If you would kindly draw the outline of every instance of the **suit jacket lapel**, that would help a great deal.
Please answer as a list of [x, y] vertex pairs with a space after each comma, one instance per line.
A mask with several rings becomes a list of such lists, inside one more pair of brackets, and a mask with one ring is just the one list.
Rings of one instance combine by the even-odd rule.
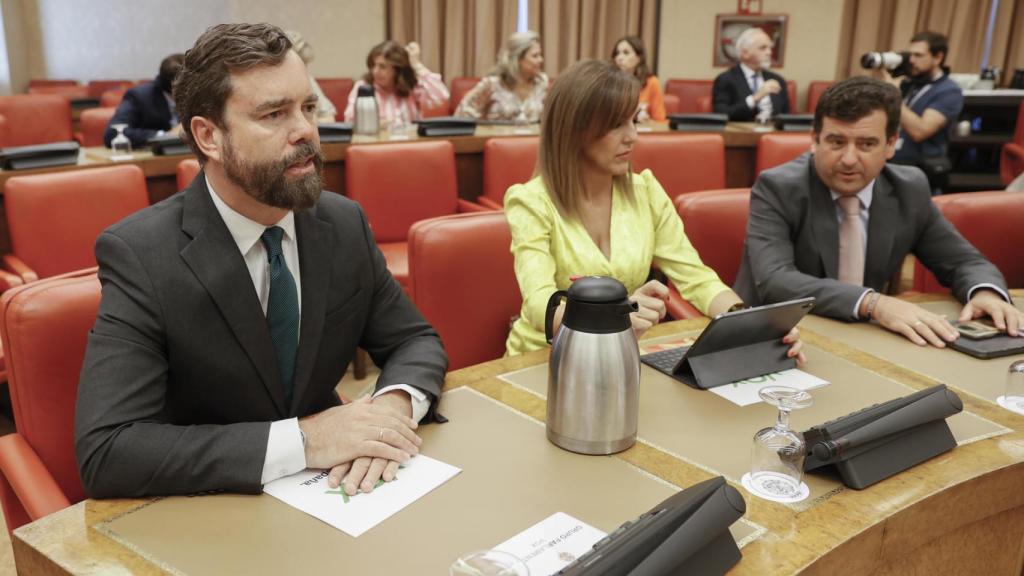
[[747, 96], [751, 96], [753, 93], [750, 88], [750, 84], [742, 68], [738, 64], [733, 68], [734, 72], [734, 81], [736, 82], [739, 89], [739, 94], [741, 99], [745, 99]]
[[880, 291], [889, 279], [887, 274], [889, 261], [897, 227], [900, 225], [898, 221], [898, 202], [888, 181], [880, 175], [875, 181], [869, 215], [867, 245], [865, 257], [865, 268], [864, 281], [865, 285]]
[[831, 193], [817, 175], [812, 156], [808, 163], [810, 186], [811, 218], [814, 237], [816, 241], [826, 276], [833, 279], [838, 279], [838, 225], [835, 204], [831, 197]]
[[185, 196], [182, 229], [193, 240], [179, 253], [199, 281], [207, 290], [256, 369], [282, 417], [288, 414], [277, 365], [276, 354], [259, 300], [252, 286], [251, 277], [236, 244], [211, 199], [204, 177], [200, 174], [184, 192]]
[[291, 413], [296, 413], [307, 390], [321, 342], [324, 325], [331, 270], [330, 262], [334, 251], [331, 224], [317, 218], [312, 210], [295, 213], [296, 234], [299, 252], [302, 298], [300, 336], [294, 379], [293, 403], [291, 407]]

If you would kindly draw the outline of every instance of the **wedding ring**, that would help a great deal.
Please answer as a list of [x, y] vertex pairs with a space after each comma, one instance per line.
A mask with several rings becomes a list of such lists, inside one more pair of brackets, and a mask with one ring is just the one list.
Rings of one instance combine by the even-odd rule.
[[382, 440], [383, 438], [383, 427], [381, 426], [379, 426], [379, 431], [378, 440]]
[[918, 320], [912, 325], [915, 326], [923, 325], [925, 323], [922, 321]]

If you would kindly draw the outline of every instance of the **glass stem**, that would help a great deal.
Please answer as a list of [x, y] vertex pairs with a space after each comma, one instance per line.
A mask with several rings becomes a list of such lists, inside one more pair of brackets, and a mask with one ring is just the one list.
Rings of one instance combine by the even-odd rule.
[[776, 429], [780, 430], [785, 431], [789, 430], [789, 410], [780, 407], [777, 419]]

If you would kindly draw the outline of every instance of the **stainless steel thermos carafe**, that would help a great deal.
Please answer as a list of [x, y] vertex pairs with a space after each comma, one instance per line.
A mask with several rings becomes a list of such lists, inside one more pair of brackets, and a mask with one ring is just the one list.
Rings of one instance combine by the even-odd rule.
[[[558, 291], [550, 297], [546, 312], [545, 332], [548, 343], [554, 338], [549, 366], [546, 427], [548, 440], [570, 451], [587, 454], [609, 454], [625, 450], [635, 443], [637, 430], [640, 370], [638, 343], [631, 325], [630, 314], [638, 308], [630, 301], [625, 287], [613, 278], [592, 276], [578, 279], [566, 290]], [[560, 328], [556, 335], [552, 335], [553, 317], [564, 296], [567, 300]]]

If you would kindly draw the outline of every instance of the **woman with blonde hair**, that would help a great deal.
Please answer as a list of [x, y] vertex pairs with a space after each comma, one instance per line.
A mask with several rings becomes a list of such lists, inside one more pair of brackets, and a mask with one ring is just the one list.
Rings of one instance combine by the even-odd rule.
[[642, 39], [635, 36], [625, 36], [616, 41], [611, 56], [611, 61], [621, 70], [636, 77], [640, 82], [642, 87], [639, 94], [640, 110], [638, 121], [643, 122], [649, 119], [658, 122], [665, 122], [667, 118], [664, 102], [664, 95], [658, 79], [651, 71], [646, 62], [646, 52]]
[[[544, 332], [546, 302], [554, 291], [567, 288], [574, 277], [584, 275], [612, 276], [622, 282], [640, 307], [632, 316], [633, 327], [638, 337], [665, 317], [668, 288], [657, 281], [647, 281], [652, 264], [657, 264], [686, 300], [709, 317], [743, 306], [742, 301], [700, 258], [684, 233], [683, 224], [664, 190], [649, 169], [638, 175], [631, 172], [630, 156], [637, 137], [635, 118], [638, 111], [639, 81], [607, 62], [591, 60], [574, 64], [561, 75], [552, 88], [542, 117], [537, 176], [527, 183], [510, 187], [505, 197], [505, 210], [511, 231], [516, 274], [523, 300], [520, 316], [514, 323], [507, 341], [507, 354], [514, 355], [546, 347]], [[798, 333], [794, 330], [783, 340], [791, 345], [789, 355], [803, 361]], [[564, 303], [555, 314], [555, 329], [560, 325]]]
[[548, 86], [548, 77], [542, 71], [543, 59], [539, 34], [528, 31], [511, 35], [498, 55], [498, 61], [491, 75], [485, 77], [464, 97], [456, 111], [456, 116], [488, 120], [504, 120], [530, 123], [539, 122]]
[[396, 122], [403, 123], [420, 120], [422, 108], [439, 106], [448, 98], [449, 93], [439, 74], [430, 71], [420, 60], [420, 46], [414, 41], [403, 47], [394, 41], [387, 41], [373, 47], [367, 57], [367, 72], [355, 85], [350, 93], [344, 116], [346, 123], [354, 120], [354, 106], [359, 87], [368, 84], [373, 85], [381, 126], [388, 126]]

